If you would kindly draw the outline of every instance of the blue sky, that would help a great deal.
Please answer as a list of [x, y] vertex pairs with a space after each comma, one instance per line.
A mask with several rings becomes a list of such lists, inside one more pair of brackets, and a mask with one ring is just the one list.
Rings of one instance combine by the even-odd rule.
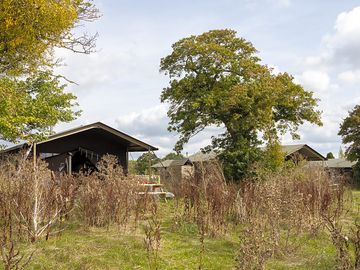
[[[330, 151], [337, 155], [341, 141], [337, 134], [340, 122], [347, 115], [347, 111], [360, 102], [360, 1], [328, 1], [263, 0], [185, 1], [128, 1], [100, 0], [95, 2], [103, 15], [98, 21], [87, 24], [75, 31], [98, 32], [97, 52], [90, 55], [77, 55], [59, 49], [56, 54], [64, 60], [65, 65], [57, 70], [79, 85], [70, 85], [67, 89], [78, 96], [78, 101], [83, 112], [81, 117], [72, 123], [58, 125], [57, 131], [97, 121], [101, 121], [158, 147], [160, 156], [171, 151], [177, 138], [176, 134], [167, 133], [166, 105], [160, 103], [159, 97], [162, 90], [168, 83], [168, 78], [159, 72], [159, 60], [171, 52], [171, 44], [184, 37], [214, 29], [230, 28], [237, 31], [238, 35], [252, 42], [257, 49], [264, 64], [274, 67], [275, 71], [288, 72], [308, 90], [314, 91], [316, 97], [321, 99], [319, 106], [323, 113], [324, 127], [305, 125], [300, 129], [301, 141], [293, 142], [289, 136], [282, 136], [282, 143], [306, 143], [324, 154]], [[210, 128], [192, 139], [183, 151], [192, 154], [210, 142], [211, 135], [216, 134], [217, 130]]]

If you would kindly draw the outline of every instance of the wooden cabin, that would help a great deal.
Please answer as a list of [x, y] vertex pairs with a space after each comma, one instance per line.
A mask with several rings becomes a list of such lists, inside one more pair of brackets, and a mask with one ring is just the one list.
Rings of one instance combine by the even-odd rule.
[[[96, 165], [103, 155], [108, 154], [115, 155], [118, 159], [119, 163], [123, 168], [126, 173], [128, 169], [128, 158], [129, 152], [142, 152], [159, 150], [157, 148], [135, 138], [100, 122], [82, 126], [62, 132], [49, 136], [46, 140], [36, 143], [35, 150], [36, 156], [46, 161], [50, 169], [55, 172], [62, 172], [75, 173], [84, 170], [92, 170], [96, 169]], [[32, 146], [27, 143], [23, 143], [4, 150], [0, 152], [1, 155], [14, 153], [28, 149]]]

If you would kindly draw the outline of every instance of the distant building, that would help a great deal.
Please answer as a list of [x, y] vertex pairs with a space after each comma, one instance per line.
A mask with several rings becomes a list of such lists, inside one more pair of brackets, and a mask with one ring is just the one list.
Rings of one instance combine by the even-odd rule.
[[217, 153], [215, 151], [205, 152], [200, 151], [196, 153], [190, 156], [189, 155], [189, 160], [194, 163], [195, 162], [205, 162], [209, 161], [214, 160], [217, 158]]
[[190, 160], [189, 158], [182, 158], [184, 159], [176, 160], [168, 160], [160, 161], [160, 162], [153, 165], [152, 166], [160, 177], [160, 181], [164, 183], [168, 183], [173, 181], [177, 182], [187, 175], [192, 174], [193, 170], [193, 164]]
[[[179, 160], [166, 160], [158, 163], [152, 166], [157, 172], [160, 176], [161, 181], [165, 182], [174, 181], [178, 181], [182, 179], [185, 175], [188, 175], [194, 171], [194, 164], [202, 162], [208, 162], [216, 159], [218, 154], [214, 151], [206, 152], [202, 152], [200, 151], [186, 158]], [[282, 145], [281, 147], [282, 151], [285, 155], [285, 160], [293, 160], [295, 163], [301, 160], [305, 160], [311, 162], [319, 162], [319, 164], [323, 164], [326, 160], [324, 156], [306, 144], [295, 144], [291, 145]], [[260, 149], [265, 149], [265, 146]]]
[[346, 175], [352, 177], [353, 175], [353, 168], [356, 164], [356, 162], [354, 162], [341, 158], [337, 158], [339, 159], [329, 159], [324, 162], [320, 163], [316, 161], [310, 162], [310, 165], [313, 165], [322, 166], [330, 171], [329, 172], [333, 175], [340, 174]]
[[299, 159], [303, 159], [309, 161], [325, 161], [327, 157], [325, 157], [315, 150], [306, 144], [296, 144], [292, 145], [281, 145], [282, 152], [285, 154], [285, 159], [287, 160], [291, 160], [298, 161]]
[[[282, 151], [285, 155], [285, 159], [288, 160], [292, 159], [293, 160], [304, 159], [308, 161], [325, 161], [327, 157], [325, 157], [315, 150], [306, 144], [296, 144], [292, 145], [281, 145], [281, 149]], [[190, 156], [189, 159], [193, 162], [209, 161], [212, 160], [216, 159], [217, 155], [217, 153], [213, 151], [208, 152], [204, 153], [200, 151]], [[263, 151], [266, 147], [260, 147]]]

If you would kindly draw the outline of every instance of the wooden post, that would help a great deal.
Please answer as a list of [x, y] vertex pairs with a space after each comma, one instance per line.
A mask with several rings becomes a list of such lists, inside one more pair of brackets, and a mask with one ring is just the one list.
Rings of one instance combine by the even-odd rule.
[[72, 173], [72, 153], [70, 152], [68, 156], [68, 175], [71, 175]]
[[129, 150], [127, 146], [126, 151], [126, 159], [125, 164], [126, 162], [125, 167], [126, 169], [124, 171], [127, 176], [129, 172]]
[[34, 141], [33, 146], [33, 162], [34, 170], [36, 169], [37, 161], [36, 143]]
[[150, 153], [150, 148], [148, 148], [148, 152], [149, 164], [149, 182], [151, 182], [151, 160], [150, 156], [151, 152]]

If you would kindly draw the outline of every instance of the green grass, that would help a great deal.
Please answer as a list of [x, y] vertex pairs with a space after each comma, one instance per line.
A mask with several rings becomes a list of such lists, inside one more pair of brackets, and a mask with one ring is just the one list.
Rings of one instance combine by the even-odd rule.
[[[80, 227], [72, 227], [63, 232], [60, 236], [51, 238], [47, 241], [41, 241], [36, 244], [36, 251], [29, 267], [31, 269], [145, 269], [149, 269], [146, 250], [143, 242], [144, 236], [140, 229], [126, 232], [121, 232], [118, 228], [112, 227], [109, 230], [97, 228], [92, 228], [85, 230]], [[160, 255], [159, 261], [160, 269], [197, 269], [198, 262], [199, 242], [197, 238], [196, 230], [187, 230], [182, 234], [172, 231], [170, 227], [163, 226], [162, 231], [162, 235]], [[222, 238], [207, 239], [205, 244], [206, 248], [204, 262], [204, 269], [231, 269], [234, 264], [234, 260], [237, 244], [236, 239], [227, 236]], [[33, 245], [28, 251], [33, 250]]]
[[[300, 240], [300, 248], [292, 255], [285, 258], [273, 259], [267, 264], [267, 269], [274, 269], [278, 270], [289, 269], [297, 270], [314, 269], [336, 269], [335, 264], [336, 251], [329, 236], [324, 232], [314, 237], [315, 236], [304, 235]], [[351, 210], [343, 220], [344, 224], [352, 224], [354, 220], [360, 217], [359, 213], [360, 205], [360, 190], [352, 190], [350, 203], [349, 207]], [[345, 232], [349, 228], [343, 228]]]
[[300, 246], [298, 250], [292, 254], [286, 257], [275, 259], [270, 260], [267, 265], [267, 269], [285, 270], [286, 269], [298, 270], [313, 269], [335, 269], [335, 250], [328, 236], [324, 234], [320, 234], [315, 237], [314, 236], [306, 235], [300, 238]]
[[[104, 228], [86, 228], [78, 224], [69, 224], [60, 235], [50, 237], [47, 241], [41, 240], [34, 245], [29, 244], [21, 248], [28, 254], [33, 250], [36, 249], [28, 269], [54, 269], [58, 270], [67, 269], [149, 269], [147, 254], [144, 243], [144, 233], [140, 225], [137, 229], [132, 228], [125, 231], [116, 227]], [[199, 255], [200, 246], [196, 226], [190, 224], [186, 224], [174, 229], [173, 223], [171, 219], [174, 210], [171, 203], [162, 205], [161, 249], [159, 255], [159, 269], [198, 269]], [[271, 259], [267, 264], [266, 269], [298, 269], [335, 269], [335, 250], [330, 239], [324, 232], [316, 236], [304, 235], [299, 239], [300, 247], [290, 255]], [[239, 244], [239, 234], [234, 230], [224, 236], [212, 238], [208, 236], [205, 241], [205, 252], [203, 262], [203, 269], [233, 269], [236, 264], [235, 260]], [[360, 205], [360, 191], [353, 191], [353, 210], [352, 217], [358, 216], [358, 209]]]

